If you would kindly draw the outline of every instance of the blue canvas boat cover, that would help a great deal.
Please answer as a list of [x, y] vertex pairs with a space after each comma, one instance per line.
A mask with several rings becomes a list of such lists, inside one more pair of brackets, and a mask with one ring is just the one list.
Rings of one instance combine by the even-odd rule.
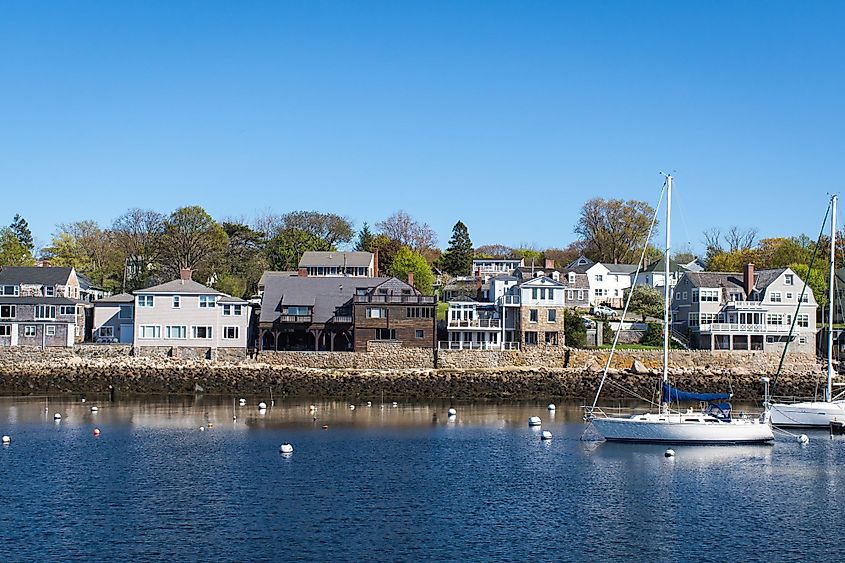
[[688, 401], [705, 401], [710, 402], [726, 400], [731, 400], [732, 394], [728, 393], [700, 393], [688, 392], [676, 389], [667, 383], [663, 383], [662, 401], [666, 403]]

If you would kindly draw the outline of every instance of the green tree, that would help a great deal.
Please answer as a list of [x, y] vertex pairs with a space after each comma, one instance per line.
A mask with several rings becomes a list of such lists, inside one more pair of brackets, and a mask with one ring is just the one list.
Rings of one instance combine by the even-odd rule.
[[586, 327], [583, 319], [574, 309], [566, 308], [564, 314], [564, 324], [565, 342], [568, 347], [582, 348], [586, 346]]
[[221, 262], [218, 267], [218, 275], [214, 287], [231, 295], [243, 297], [247, 297], [255, 293], [257, 289], [257, 283], [267, 266], [265, 251], [265, 240], [263, 234], [242, 223], [230, 221], [221, 225], [227, 236], [227, 244]]
[[7, 227], [4, 227], [0, 229], [0, 267], [5, 266], [26, 266], [34, 264], [34, 260], [29, 249], [24, 246], [17, 237], [12, 229]]
[[31, 254], [34, 249], [34, 244], [32, 234], [27, 222], [20, 214], [16, 214], [13, 219], [13, 223], [9, 227], [14, 235], [23, 247], [27, 249]]
[[285, 229], [297, 229], [303, 231], [323, 240], [332, 247], [351, 241], [354, 235], [352, 224], [348, 218], [330, 213], [322, 213], [314, 211], [295, 211], [284, 214], [281, 218], [281, 226]]
[[663, 340], [662, 323], [647, 323], [647, 328], [641, 340], [641, 344], [648, 346], [663, 347]]
[[466, 226], [462, 221], [458, 221], [454, 226], [448, 248], [440, 258], [439, 263], [446, 272], [453, 276], [466, 275], [470, 274], [474, 252], [473, 246]]
[[165, 222], [162, 239], [161, 260], [163, 269], [175, 278], [181, 268], [189, 268], [198, 272], [201, 280], [211, 276], [220, 257], [226, 248], [228, 237], [222, 227], [200, 206], [181, 207], [174, 211]]
[[629, 309], [633, 312], [640, 314], [644, 323], [647, 316], [659, 318], [663, 316], [663, 295], [662, 291], [649, 285], [638, 284], [631, 289], [625, 290], [625, 299], [627, 299], [628, 294], [632, 292]]
[[380, 234], [373, 239], [372, 247], [379, 250], [379, 263], [378, 267], [381, 274], [390, 272], [394, 259], [398, 252], [403, 247], [401, 243], [386, 236], [388, 235]]
[[630, 200], [594, 198], [586, 202], [582, 207], [579, 219], [574, 229], [575, 233], [581, 236], [581, 242], [588, 257], [597, 262], [616, 263], [636, 263], [646, 241], [654, 210], [647, 202]]
[[[828, 287], [827, 274], [825, 270], [825, 262], [816, 256], [816, 260], [813, 266], [813, 270], [809, 272], [809, 266], [806, 264], [791, 264], [788, 266], [802, 281], [806, 283], [813, 293], [820, 309], [828, 306]], [[801, 292], [803, 287], [803, 283], [796, 282], [798, 285], [796, 291], [796, 298]]]
[[407, 280], [408, 273], [413, 271], [414, 281], [413, 286], [422, 293], [428, 295], [432, 294], [433, 288], [434, 276], [428, 263], [422, 255], [413, 251], [407, 247], [402, 247], [395, 256], [389, 271], [391, 275], [403, 280]]
[[508, 246], [500, 244], [494, 244], [490, 245], [484, 245], [475, 249], [475, 257], [481, 259], [487, 258], [488, 259], [508, 259], [514, 257], [514, 249]]
[[71, 267], [82, 273], [89, 269], [90, 263], [85, 249], [80, 243], [78, 239], [70, 233], [61, 230], [52, 236], [50, 245], [42, 249], [42, 256], [49, 261], [51, 265], [62, 267]]
[[722, 251], [711, 255], [707, 261], [707, 270], [718, 272], [741, 272], [744, 265], [750, 263], [762, 265], [757, 251], [753, 249], [740, 249], [731, 251]]
[[371, 231], [367, 222], [364, 223], [357, 236], [357, 240], [355, 246], [355, 251], [368, 252], [372, 252], [375, 236]]
[[279, 231], [267, 244], [267, 258], [271, 269], [275, 270], [290, 271], [296, 270], [303, 253], [307, 251], [330, 251], [335, 249], [324, 240], [310, 233], [297, 229], [290, 228]]
[[243, 277], [229, 273], [223, 273], [218, 275], [213, 285], [214, 288], [227, 294], [237, 297], [247, 297], [247, 282]]

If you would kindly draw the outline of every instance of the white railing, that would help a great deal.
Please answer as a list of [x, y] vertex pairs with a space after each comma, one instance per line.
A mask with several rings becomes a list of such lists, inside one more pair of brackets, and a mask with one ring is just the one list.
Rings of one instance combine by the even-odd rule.
[[501, 329], [501, 319], [468, 319], [466, 320], [450, 319], [448, 323], [448, 329], [471, 328]]
[[789, 333], [790, 325], [758, 324], [736, 323], [711, 323], [709, 324], [703, 324], [699, 325], [700, 332], [716, 332], [739, 333], [774, 334], [785, 334]]
[[438, 350], [519, 350], [519, 342], [506, 342], [502, 343], [494, 342], [482, 342], [460, 341], [438, 341]]
[[728, 308], [740, 309], [749, 310], [761, 310], [765, 308], [762, 302], [756, 301], [738, 301], [734, 300], [732, 301], [727, 301], [725, 307]]

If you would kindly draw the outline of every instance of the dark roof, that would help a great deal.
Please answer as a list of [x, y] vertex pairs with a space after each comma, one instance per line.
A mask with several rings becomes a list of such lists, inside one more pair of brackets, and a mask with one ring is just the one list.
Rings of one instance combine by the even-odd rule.
[[[662, 258], [657, 261], [650, 264], [641, 271], [651, 273], [657, 272], [659, 273], [665, 271], [665, 258]], [[669, 266], [670, 268], [670, 272], [684, 272], [689, 270], [688, 268], [680, 264], [673, 259], [670, 258]]]
[[0, 269], [0, 284], [11, 285], [27, 284], [40, 285], [62, 285], [67, 284], [73, 269], [68, 267], [7, 266]]
[[615, 264], [601, 263], [606, 267], [610, 273], [617, 274], [630, 274], [634, 273], [637, 269], [637, 265], [633, 264]]
[[216, 301], [219, 303], [247, 303], [247, 301], [243, 299], [224, 294]]
[[95, 306], [99, 304], [106, 305], [112, 305], [124, 303], [134, 303], [134, 296], [128, 293], [121, 293], [114, 295], [110, 296], [99, 299], [93, 302]]
[[160, 293], [199, 294], [207, 294], [226, 295], [219, 291], [201, 284], [192, 280], [185, 280], [177, 279], [158, 285], [144, 289], [135, 291], [135, 294]]
[[374, 278], [366, 277], [313, 277], [291, 276], [267, 276], [265, 280], [265, 289], [262, 299], [259, 323], [271, 323], [277, 320], [281, 313], [282, 305], [312, 306], [312, 322], [317, 324], [326, 322], [334, 316], [336, 309], [349, 303], [358, 288], [371, 289], [391, 279], [383, 277]]
[[328, 251], [305, 251], [299, 262], [299, 267], [321, 266], [326, 267], [369, 267], [373, 259], [373, 254], [369, 252], [350, 252]]
[[[710, 287], [714, 288], [721, 287], [735, 287], [744, 290], [743, 274], [731, 272], [691, 272], [687, 271], [684, 275], [690, 282], [693, 287]], [[754, 287], [759, 290], [763, 290], [785, 272], [787, 268], [780, 268], [776, 269], [755, 271], [754, 279], [755, 283]]]
[[562, 274], [560, 280], [567, 288], [574, 289], [589, 289], [589, 280], [587, 274], [573, 272], [574, 274], [574, 281], [570, 284], [567, 274]]
[[0, 303], [9, 304], [24, 304], [28, 305], [33, 304], [64, 305], [86, 305], [90, 307], [90, 303], [82, 301], [61, 297], [27, 296], [20, 297], [8, 296], [0, 296]]

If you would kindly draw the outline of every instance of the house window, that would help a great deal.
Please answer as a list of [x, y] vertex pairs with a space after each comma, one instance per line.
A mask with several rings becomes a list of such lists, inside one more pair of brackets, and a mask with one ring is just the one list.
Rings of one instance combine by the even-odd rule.
[[240, 316], [242, 313], [242, 305], [223, 305], [223, 316]]
[[0, 305], [0, 318], [9, 319], [16, 317], [16, 305]]
[[556, 322], [556, 310], [550, 308], [547, 312], [547, 318], [548, 322]]
[[800, 336], [798, 340], [799, 342], [799, 344], [806, 344], [807, 342], [807, 338], [804, 336]]
[[714, 313], [699, 313], [699, 325], [707, 325], [711, 324], [714, 320], [716, 316]]
[[185, 326], [175, 326], [171, 325], [166, 327], [165, 334], [167, 339], [183, 339], [187, 338], [187, 331]]
[[580, 301], [584, 301], [585, 299], [584, 290], [579, 290], [578, 293], [578, 300]]
[[597, 282], [602, 282], [603, 280], [603, 275], [599, 274], [597, 274], [594, 276], [594, 280]]
[[792, 274], [786, 274], [784, 278], [784, 281], [785, 285], [793, 285], [794, 283], [794, 275]]
[[807, 293], [804, 293], [801, 298], [801, 302], [803, 303], [807, 303], [809, 302]]
[[535, 300], [538, 299], [538, 289], [536, 288], [532, 288], [531, 291], [531, 299]]
[[286, 315], [297, 316], [309, 316], [309, 308], [304, 306], [288, 306], [286, 310]]
[[10, 337], [11, 335], [11, 325], [9, 324], [0, 324], [0, 337]]
[[50, 297], [54, 297], [55, 295], [55, 287], [53, 286], [45, 286], [45, 296]]
[[212, 295], [201, 295], [199, 298], [199, 308], [214, 308], [216, 303], [216, 296]]
[[114, 327], [110, 326], [101, 326], [98, 330], [98, 334], [100, 337], [111, 338], [114, 336]]
[[2, 290], [2, 295], [9, 296], [19, 296], [20, 292], [20, 286], [16, 285], [5, 285], [0, 287]]
[[156, 339], [161, 337], [161, 326], [157, 325], [139, 325], [139, 338], [144, 339]]
[[783, 325], [784, 316], [781, 314], [767, 314], [766, 319], [767, 324], [772, 325]]
[[56, 315], [56, 307], [48, 305], [37, 305], [35, 309], [35, 319], [55, 319]]
[[36, 337], [37, 327], [33, 325], [26, 325], [28, 326], [24, 326], [24, 337]]
[[429, 307], [408, 307], [406, 312], [408, 318], [432, 318], [432, 309]]
[[810, 327], [809, 326], [809, 314], [805, 314], [801, 313], [803, 314], [798, 314], [796, 317], [796, 321], [799, 327], [806, 328]]
[[558, 332], [548, 331], [545, 334], [545, 345], [558, 345]]
[[45, 327], [46, 329], [46, 336], [55, 336], [56, 332], [56, 328], [55, 325], [49, 325]]
[[534, 322], [534, 323], [538, 322], [538, 310], [536, 309], [532, 309], [530, 310], [529, 311], [529, 318], [530, 322]]
[[538, 333], [535, 331], [527, 331], [523, 334], [525, 334], [525, 343], [531, 345], [536, 345], [538, 342]]
[[223, 339], [233, 340], [238, 339], [239, 335], [239, 326], [224, 326], [223, 329]]
[[177, 295], [173, 295], [175, 296], [172, 296], [172, 308], [180, 308], [181, 306], [181, 296]]
[[682, 300], [687, 300], [687, 293], [685, 290], [682, 294]]
[[701, 289], [699, 292], [701, 302], [719, 302], [719, 294], [720, 293], [718, 289]]
[[771, 302], [782, 302], [782, 296], [781, 292], [772, 292], [770, 298]]
[[424, 330], [417, 329], [416, 331], [415, 329], [415, 338], [420, 339], [424, 338]]
[[137, 299], [138, 299], [138, 307], [143, 308], [152, 308], [154, 305], [154, 296], [150, 295], [139, 295]]
[[212, 326], [192, 326], [192, 339], [212, 339]]
[[688, 316], [688, 325], [691, 327], [698, 326], [699, 322], [699, 317], [698, 313], [689, 313]]
[[59, 314], [62, 315], [75, 315], [76, 313], [76, 306], [72, 305], [66, 305], [62, 306], [59, 306]]
[[793, 293], [791, 292], [787, 292], [786, 295], [786, 299], [789, 300], [793, 299]]
[[375, 340], [395, 340], [395, 329], [375, 329]]
[[387, 318], [387, 308], [375, 307], [367, 307], [366, 310], [366, 318]]
[[131, 305], [121, 305], [119, 310], [118, 319], [131, 319], [133, 316], [133, 309]]

